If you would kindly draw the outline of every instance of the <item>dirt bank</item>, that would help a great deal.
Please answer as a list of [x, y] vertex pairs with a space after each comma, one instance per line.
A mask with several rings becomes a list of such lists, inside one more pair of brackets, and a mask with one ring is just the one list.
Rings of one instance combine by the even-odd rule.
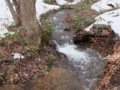
[[112, 55], [108, 55], [105, 59], [107, 61], [107, 65], [106, 70], [103, 77], [102, 78], [100, 82], [96, 88], [95, 90], [120, 90], [120, 41], [118, 41], [114, 46], [114, 53]]
[[114, 49], [113, 48], [117, 40], [118, 42], [119, 38], [117, 34], [115, 34], [115, 33], [111, 28], [110, 26], [99, 25], [95, 25], [90, 31], [86, 31], [82, 29], [79, 29], [75, 34], [74, 39], [74, 43], [81, 45], [83, 45], [98, 51], [99, 52], [100, 52], [105, 56], [106, 56], [113, 53], [114, 51]]

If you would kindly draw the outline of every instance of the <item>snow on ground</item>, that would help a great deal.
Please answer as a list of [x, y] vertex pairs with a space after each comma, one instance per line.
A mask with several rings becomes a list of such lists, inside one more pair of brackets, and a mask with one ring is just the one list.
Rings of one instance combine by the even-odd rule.
[[4, 33], [7, 33], [8, 31], [5, 26], [6, 25], [12, 24], [10, 23], [13, 22], [13, 19], [11, 15], [11, 14], [6, 5], [5, 0], [1, 0], [0, 3], [0, 37], [4, 37]]
[[65, 0], [56, 0], [57, 4], [60, 5], [73, 5], [78, 4], [76, 3], [83, 1], [81, 0], [74, 0], [73, 2], [69, 2]]
[[115, 7], [119, 7], [120, 5], [120, 0], [99, 0], [101, 1], [95, 3], [90, 7], [93, 9], [99, 12], [103, 10], [113, 9], [111, 8], [113, 7], [107, 5], [110, 4], [111, 4]]
[[[120, 35], [120, 30], [119, 26], [120, 20], [120, 10], [118, 7], [118, 9], [110, 11], [100, 15], [95, 18], [96, 20], [96, 22], [95, 22], [84, 30], [89, 31], [90, 29], [90, 27], [91, 29], [94, 24], [99, 24], [110, 25], [113, 30], [118, 34]], [[102, 0], [92, 5], [92, 9], [96, 10], [97, 11], [103, 10], [106, 9], [106, 10], [109, 9], [111, 8], [108, 8], [107, 4], [109, 3], [110, 5], [112, 3], [114, 5], [119, 5], [120, 4], [120, 0]], [[100, 3], [100, 6], [98, 7], [95, 5], [99, 5]]]
[[62, 5], [64, 5], [68, 3], [67, 1], [63, 0], [56, 0], [57, 4]]
[[94, 19], [96, 19], [96, 22], [95, 22], [87, 28], [86, 27], [87, 32], [94, 24], [98, 24], [111, 25], [111, 27], [114, 31], [120, 35], [120, 30], [119, 26], [120, 20], [120, 9], [119, 9], [112, 11], [104, 13], [105, 14], [100, 15]]
[[21, 58], [21, 59], [25, 58], [22, 54], [18, 53], [12, 53], [11, 56], [12, 54], [14, 59], [18, 59]]
[[58, 9], [61, 7], [57, 5], [50, 5], [43, 2], [45, 0], [37, 0], [36, 5], [37, 18], [39, 18], [40, 15], [49, 11], [49, 10]]

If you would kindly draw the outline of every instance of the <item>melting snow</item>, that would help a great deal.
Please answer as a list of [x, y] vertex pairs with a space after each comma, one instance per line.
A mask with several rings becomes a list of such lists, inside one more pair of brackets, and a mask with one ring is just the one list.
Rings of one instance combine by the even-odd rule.
[[[87, 28], [86, 29], [87, 31], [90, 30], [90, 27], [91, 29], [94, 24], [99, 24], [110, 25], [113, 30], [118, 34], [120, 35], [120, 30], [119, 26], [120, 20], [120, 9], [118, 8], [117, 10], [113, 10], [100, 15], [95, 18], [96, 20], [96, 22], [95, 22]], [[92, 9], [96, 10], [97, 11], [103, 10], [106, 9], [107, 11], [107, 9], [112, 9], [110, 7], [108, 8], [108, 5], [106, 4], [111, 4], [111, 2], [114, 6], [118, 6], [120, 4], [120, 0], [102, 0], [92, 5]]]
[[43, 2], [45, 0], [37, 0], [36, 5], [37, 18], [39, 19], [39, 16], [44, 13], [48, 12], [49, 10], [58, 9], [61, 7], [57, 5], [50, 5]]
[[100, 0], [100, 1], [95, 3], [90, 7], [93, 9], [99, 12], [105, 10], [112, 9], [112, 7], [107, 5], [110, 4], [111, 4], [115, 7], [119, 7], [120, 5], [120, 0]]
[[63, 0], [56, 0], [56, 2], [60, 5], [64, 5], [68, 3], [67, 1]]
[[10, 55], [13, 55], [13, 58], [16, 59], [23, 59], [25, 57], [19, 53], [13, 53]]
[[78, 4], [76, 3], [83, 1], [81, 0], [74, 0], [73, 2], [69, 2], [65, 0], [56, 0], [56, 2], [60, 5], [71, 5]]
[[8, 31], [5, 26], [6, 25], [10, 25], [11, 23], [12, 21], [13, 23], [13, 19], [11, 15], [11, 14], [6, 5], [5, 0], [1, 0], [0, 3], [0, 37], [4, 37], [5, 35], [3, 34], [8, 32]]

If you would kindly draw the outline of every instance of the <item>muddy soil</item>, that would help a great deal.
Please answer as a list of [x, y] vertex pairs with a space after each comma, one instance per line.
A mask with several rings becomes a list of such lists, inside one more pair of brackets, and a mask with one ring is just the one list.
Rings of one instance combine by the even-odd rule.
[[9, 84], [2, 87], [0, 87], [0, 90], [79, 90], [76, 88], [81, 88], [79, 84], [79, 83], [78, 79], [77, 79], [72, 71], [68, 69], [59, 67], [52, 67], [52, 68], [48, 74], [40, 78], [38, 78], [35, 80], [33, 80], [24, 84], [19, 84], [13, 85], [13, 84], [11, 85]]

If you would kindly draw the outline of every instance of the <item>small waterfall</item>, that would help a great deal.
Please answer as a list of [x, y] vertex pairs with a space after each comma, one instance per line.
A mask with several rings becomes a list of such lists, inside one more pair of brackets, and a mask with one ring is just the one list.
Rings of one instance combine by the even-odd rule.
[[[52, 40], [54, 40], [56, 45], [57, 45], [57, 49], [56, 50], [66, 55], [69, 61], [69, 64], [71, 68], [76, 74], [81, 83], [80, 83], [84, 89], [85, 90], [93, 90], [94, 85], [95, 85], [98, 80], [98, 76], [102, 74], [104, 66], [105, 66], [104, 61], [103, 59], [102, 61], [102, 57], [99, 53], [92, 50], [88, 48], [82, 48], [74, 44], [72, 40], [73, 38], [74, 33], [70, 31], [71, 32], [68, 32], [64, 31], [66, 24], [64, 20], [65, 20], [65, 16], [66, 14], [72, 12], [68, 10], [62, 10], [51, 16], [49, 18], [54, 25], [54, 30], [52, 34]], [[79, 90], [81, 90], [80, 88]]]

